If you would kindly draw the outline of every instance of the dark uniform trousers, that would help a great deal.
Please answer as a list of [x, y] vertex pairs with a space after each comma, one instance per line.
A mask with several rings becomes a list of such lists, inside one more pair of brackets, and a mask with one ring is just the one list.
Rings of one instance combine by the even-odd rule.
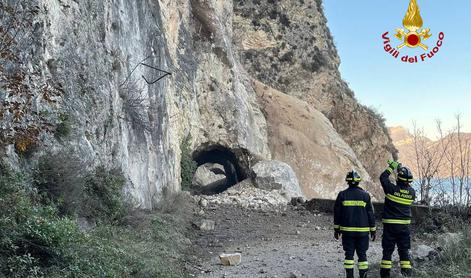
[[398, 181], [397, 185], [391, 182], [389, 178], [394, 169], [390, 167], [381, 174], [380, 181], [385, 193], [385, 202], [383, 216], [383, 236], [382, 240], [383, 254], [383, 258], [381, 262], [381, 277], [386, 278], [390, 277], [390, 272], [393, 266], [391, 258], [397, 244], [400, 261], [402, 275], [408, 277], [411, 273], [412, 267], [409, 256], [409, 250], [411, 246], [410, 241], [411, 206], [416, 197], [415, 190], [398, 177]]
[[345, 269], [352, 269], [353, 271], [354, 265], [354, 255], [356, 251], [358, 258], [358, 267], [360, 271], [369, 269], [368, 268], [367, 256], [366, 253], [369, 247], [369, 238], [368, 234], [366, 235], [350, 235], [347, 233], [342, 233], [342, 240], [343, 248], [345, 252], [345, 258], [344, 265]]
[[337, 233], [342, 233], [342, 243], [345, 253], [344, 267], [346, 272], [346, 277], [350, 278], [354, 277], [354, 269], [355, 265], [354, 256], [356, 251], [358, 258], [358, 267], [360, 278], [367, 278], [368, 264], [366, 253], [369, 246], [369, 234], [376, 231], [374, 213], [370, 195], [364, 190], [356, 186], [349, 186], [349, 188], [339, 193], [334, 208], [334, 228]]
[[383, 235], [382, 239], [383, 257], [381, 264], [381, 277], [389, 277], [389, 273], [392, 267], [392, 255], [395, 249], [395, 245], [397, 245], [399, 257], [400, 257], [401, 272], [404, 274], [410, 274], [411, 268], [412, 268], [410, 260], [409, 249], [411, 248], [410, 237], [410, 226], [402, 224], [384, 224]]

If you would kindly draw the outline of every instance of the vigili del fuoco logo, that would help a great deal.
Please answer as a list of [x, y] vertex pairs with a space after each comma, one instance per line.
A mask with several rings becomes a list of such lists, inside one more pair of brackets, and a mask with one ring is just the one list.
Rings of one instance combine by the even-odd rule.
[[[396, 29], [396, 34], [393, 36], [398, 40], [392, 43], [389, 37], [389, 32], [385, 32], [382, 36], [384, 46], [384, 50], [394, 58], [399, 59], [403, 62], [410, 63], [416, 63], [423, 62], [434, 57], [440, 50], [443, 44], [443, 40], [445, 36], [443, 32], [438, 33], [438, 41], [428, 40], [433, 37], [430, 28], [422, 28], [424, 24], [420, 13], [420, 9], [417, 3], [417, 0], [411, 0], [407, 11], [403, 21], [403, 25], [405, 30], [401, 28]], [[407, 48], [419, 48], [423, 49], [424, 53], [416, 55], [407, 54]], [[429, 43], [434, 43], [434, 45], [429, 47]], [[392, 44], [397, 44], [397, 46], [393, 48]], [[402, 50], [404, 53], [400, 54]]]

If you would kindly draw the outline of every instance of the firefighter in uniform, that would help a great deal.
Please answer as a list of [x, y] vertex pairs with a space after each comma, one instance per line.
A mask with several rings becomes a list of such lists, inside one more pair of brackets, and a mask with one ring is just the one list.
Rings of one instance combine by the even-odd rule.
[[376, 239], [376, 231], [374, 213], [369, 193], [359, 187], [361, 178], [357, 172], [352, 171], [347, 174], [346, 178], [349, 188], [339, 193], [335, 203], [334, 212], [334, 236], [337, 241], [342, 236], [342, 243], [345, 255], [344, 267], [346, 271], [346, 277], [350, 278], [354, 277], [354, 254], [356, 250], [358, 258], [358, 266], [360, 278], [366, 278], [368, 270], [367, 252], [369, 245], [369, 233], [373, 241]]
[[[385, 195], [384, 212], [382, 221], [384, 225], [382, 242], [383, 254], [380, 273], [382, 278], [390, 277], [390, 273], [392, 266], [392, 255], [397, 244], [400, 260], [401, 272], [403, 276], [407, 277], [411, 276], [412, 267], [409, 254], [409, 249], [411, 248], [410, 239], [411, 206], [414, 201], [416, 196], [415, 191], [410, 185], [413, 180], [412, 172], [406, 167], [402, 167], [397, 161], [388, 161], [389, 167], [381, 174], [380, 179]], [[397, 185], [391, 182], [389, 176], [397, 169]]]

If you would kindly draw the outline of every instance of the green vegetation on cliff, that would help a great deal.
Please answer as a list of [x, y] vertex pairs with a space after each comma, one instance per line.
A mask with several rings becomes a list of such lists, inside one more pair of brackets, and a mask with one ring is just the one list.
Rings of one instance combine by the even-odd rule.
[[181, 150], [181, 184], [182, 190], [188, 190], [191, 186], [193, 177], [198, 167], [197, 163], [193, 160], [191, 152], [191, 136], [187, 136], [182, 142], [180, 146]]
[[[115, 221], [96, 221], [98, 225], [85, 231], [81, 229], [73, 217], [60, 208], [64, 208], [63, 198], [51, 198], [47, 195], [39, 193], [38, 188], [29, 186], [24, 177], [4, 164], [0, 164], [0, 276], [15, 277], [185, 277], [178, 262], [183, 261], [184, 237], [176, 230], [177, 225], [169, 215], [150, 213], [135, 212], [131, 215], [120, 214], [119, 226]], [[100, 219], [105, 216], [116, 217], [116, 212], [122, 212], [122, 196], [116, 195], [111, 196], [110, 192], [121, 192], [121, 190], [111, 190], [102, 186], [115, 185], [112, 189], [116, 189], [121, 180], [118, 176], [114, 176], [100, 167], [86, 178], [89, 197], [99, 205], [88, 207], [96, 215], [88, 214], [91, 218]]]

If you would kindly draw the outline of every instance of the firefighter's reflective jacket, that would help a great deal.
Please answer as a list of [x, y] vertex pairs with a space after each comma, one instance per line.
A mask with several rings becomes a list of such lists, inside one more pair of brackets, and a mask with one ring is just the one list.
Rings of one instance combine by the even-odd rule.
[[376, 231], [374, 212], [369, 193], [357, 186], [350, 186], [349, 188], [339, 193], [336, 200], [334, 210], [334, 229], [339, 230], [343, 233], [347, 233], [351, 235], [360, 235], [358, 236], [367, 235], [371, 231]]
[[383, 216], [383, 223], [388, 224], [404, 224], [406, 225], [411, 223], [411, 206], [415, 199], [416, 195], [415, 190], [410, 186], [400, 181], [399, 180], [397, 185], [391, 182], [389, 178], [392, 171], [389, 167], [388, 169], [383, 172], [380, 177], [380, 181], [385, 193], [385, 200]]

